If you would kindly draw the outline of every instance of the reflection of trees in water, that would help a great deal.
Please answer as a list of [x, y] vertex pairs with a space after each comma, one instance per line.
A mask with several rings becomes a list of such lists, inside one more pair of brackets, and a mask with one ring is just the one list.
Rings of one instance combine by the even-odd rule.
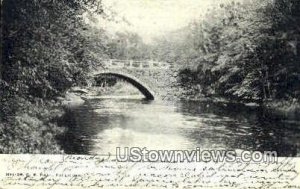
[[[247, 107], [242, 105], [217, 103], [199, 102], [184, 102], [178, 104], [177, 112], [184, 116], [184, 121], [199, 122], [199, 127], [190, 129], [182, 125], [185, 137], [192, 140], [201, 148], [205, 147], [212, 148], [224, 147], [226, 149], [238, 149], [256, 151], [277, 151], [279, 156], [297, 156], [297, 136], [299, 139], [299, 125], [285, 122], [283, 122], [275, 117], [268, 114], [261, 108]], [[104, 105], [95, 105], [93, 101], [89, 102], [94, 105], [87, 104], [72, 110], [67, 111], [63, 119], [60, 120], [60, 125], [68, 127], [68, 132], [59, 138], [63, 148], [67, 154], [90, 154], [97, 146], [105, 149], [105, 143], [101, 144], [101, 139], [97, 138], [99, 133], [114, 127], [119, 128], [123, 128], [129, 125], [133, 121], [127, 119], [123, 113], [115, 112], [118, 106], [129, 110], [133, 106], [125, 106], [123, 103], [127, 101], [123, 99], [118, 102], [108, 103]], [[127, 136], [120, 132], [120, 142], [126, 142]], [[164, 132], [169, 133], [168, 128], [159, 128], [163, 130], [152, 130], [157, 133]], [[100, 109], [102, 113], [96, 112]], [[140, 104], [145, 102], [138, 101]], [[97, 139], [96, 143], [93, 139]], [[115, 143], [118, 141], [112, 141]]]
[[92, 148], [93, 143], [92, 143], [91, 139], [104, 128], [96, 125], [100, 122], [102, 123], [107, 121], [107, 117], [101, 117], [94, 112], [91, 108], [87, 107], [82, 107], [72, 110], [68, 110], [63, 117], [59, 122], [60, 125], [67, 127], [67, 132], [63, 135], [59, 137], [60, 143], [65, 153], [70, 154], [89, 154], [89, 152]]
[[277, 152], [279, 156], [297, 156], [297, 140], [291, 138], [299, 133], [299, 126], [280, 121], [281, 120], [272, 120], [259, 115], [255, 123], [255, 126], [251, 127], [254, 139], [254, 143], [256, 150], [260, 151], [264, 151], [268, 150]]
[[[115, 123], [117, 122], [121, 125], [125, 123], [126, 120], [123, 115], [117, 114], [110, 114], [108, 109], [103, 115], [97, 112], [98, 109], [102, 111], [105, 108], [101, 105], [97, 106], [97, 102], [93, 102], [93, 100], [85, 102], [87, 103], [82, 106], [67, 110], [64, 116], [59, 121], [59, 125], [67, 128], [67, 132], [59, 137], [60, 144], [65, 153], [70, 154], [89, 154], [93, 153], [92, 151], [98, 143], [101, 143], [101, 139], [97, 138], [97, 134], [98, 134], [111, 127], [113, 127], [116, 125], [110, 124], [111, 121]], [[95, 143], [94, 139], [98, 139]]]
[[[246, 107], [242, 105], [230, 104], [225, 105], [221, 103], [221, 104], [204, 102], [197, 103], [193, 102], [185, 102], [181, 104], [180, 111], [194, 115], [201, 115], [201, 117], [206, 117], [211, 119], [204, 119], [202, 124], [207, 124], [203, 128], [191, 130], [189, 136], [200, 144], [208, 143], [215, 144], [220, 144], [220, 146], [224, 146], [228, 149], [238, 149], [258, 151], [276, 151], [279, 156], [297, 156], [297, 145], [296, 136], [292, 141], [290, 137], [295, 135], [295, 133], [299, 133], [300, 125], [293, 125], [283, 121], [267, 113], [261, 108]], [[209, 117], [212, 115], [216, 115], [216, 117]]]

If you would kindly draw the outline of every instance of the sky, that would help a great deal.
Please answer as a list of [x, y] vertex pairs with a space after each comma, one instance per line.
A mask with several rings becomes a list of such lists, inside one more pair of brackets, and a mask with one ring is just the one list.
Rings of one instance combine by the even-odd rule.
[[113, 33], [119, 31], [132, 31], [138, 33], [146, 43], [151, 43], [153, 38], [158, 37], [167, 33], [171, 31], [179, 29], [185, 26], [194, 19], [199, 18], [204, 11], [212, 4], [216, 2], [227, 1], [225, 0], [102, 0], [104, 7], [108, 7], [118, 14], [116, 15], [120, 18], [125, 18], [130, 24], [130, 25], [125, 22], [113, 23], [115, 22], [108, 22], [104, 20], [99, 18], [100, 21], [96, 24], [100, 26]]

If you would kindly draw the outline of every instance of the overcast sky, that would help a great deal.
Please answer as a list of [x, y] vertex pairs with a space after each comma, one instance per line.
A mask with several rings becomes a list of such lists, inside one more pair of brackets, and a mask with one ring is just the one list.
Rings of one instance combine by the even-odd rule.
[[207, 9], [210, 5], [216, 2], [227, 1], [229, 0], [103, 0], [104, 7], [109, 7], [115, 11], [118, 15], [118, 17], [122, 17], [126, 18], [131, 25], [126, 24], [121, 22], [117, 24], [115, 23], [109, 23], [102, 20], [99, 24], [103, 27], [112, 32], [119, 31], [132, 31], [136, 32], [143, 38], [145, 42], [151, 42], [151, 38], [159, 36], [164, 34], [170, 31], [178, 29], [187, 25], [191, 21], [195, 18], [200, 17], [201, 13]]

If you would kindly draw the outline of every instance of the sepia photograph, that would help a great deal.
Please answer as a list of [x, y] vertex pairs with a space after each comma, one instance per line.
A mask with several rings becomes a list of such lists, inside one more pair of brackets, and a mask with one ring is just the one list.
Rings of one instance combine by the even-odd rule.
[[250, 188], [256, 189], [273, 188], [300, 188], [300, 0], [25, 0], [1, 0], [0, 110], [0, 189], [27, 188], [35, 189], [78, 188]]

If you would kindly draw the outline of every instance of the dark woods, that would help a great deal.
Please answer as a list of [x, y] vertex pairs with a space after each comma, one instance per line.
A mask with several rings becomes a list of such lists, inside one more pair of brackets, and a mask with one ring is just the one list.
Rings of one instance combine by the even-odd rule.
[[56, 143], [55, 136], [63, 131], [52, 121], [55, 117], [60, 116], [62, 112], [55, 99], [61, 95], [74, 84], [80, 84], [85, 82], [85, 73], [87, 70], [87, 54], [84, 49], [86, 42], [82, 32], [85, 27], [82, 18], [82, 13], [87, 9], [92, 10], [97, 13], [101, 13], [101, 8], [99, 2], [93, 1], [71, 1], [35, 0], [31, 1], [13, 0], [2, 1], [3, 45], [1, 67], [1, 123], [0, 132], [1, 138], [0, 153], [51, 153], [60, 151]]
[[[196, 20], [183, 30], [174, 33], [173, 38], [185, 36], [181, 41], [175, 40], [166, 41], [161, 44], [160, 51], [166, 53], [160, 56], [183, 65], [182, 80], [183, 84], [187, 89], [191, 88], [195, 95], [200, 93], [207, 96], [217, 96], [235, 100], [263, 102], [277, 100], [298, 101], [300, 96], [300, 70], [299, 47], [300, 32], [299, 28], [300, 18], [300, 2], [296, 0], [277, 0], [272, 2], [264, 1], [255, 1], [258, 3], [237, 3], [223, 4], [207, 11], [202, 21]], [[174, 47], [169, 51], [163, 51], [168, 46]]]
[[83, 21], [83, 13], [102, 15], [104, 18], [111, 19], [102, 7], [101, 1], [87, 1], [66, 0], [62, 1], [44, 0], [3, 0], [2, 5], [2, 50], [0, 90], [1, 103], [0, 116], [0, 153], [62, 153], [55, 137], [64, 132], [63, 128], [57, 126], [55, 119], [64, 113], [56, 99], [61, 96], [72, 86], [85, 84], [89, 66], [94, 62], [102, 58], [135, 59], [153, 59], [169, 62], [181, 68], [181, 84], [184, 90], [183, 94], [186, 98], [211, 97], [218, 97], [245, 102], [269, 103], [278, 106], [284, 101], [285, 106], [299, 105], [300, 89], [300, 61], [299, 56], [300, 24], [300, 0], [281, 0], [248, 2], [244, 1], [221, 4], [207, 11], [201, 19], [195, 20], [186, 27], [172, 33], [166, 38], [157, 39], [153, 45], [144, 44], [142, 40], [136, 33], [119, 33], [115, 39], [111, 38], [102, 30], [92, 28]]

